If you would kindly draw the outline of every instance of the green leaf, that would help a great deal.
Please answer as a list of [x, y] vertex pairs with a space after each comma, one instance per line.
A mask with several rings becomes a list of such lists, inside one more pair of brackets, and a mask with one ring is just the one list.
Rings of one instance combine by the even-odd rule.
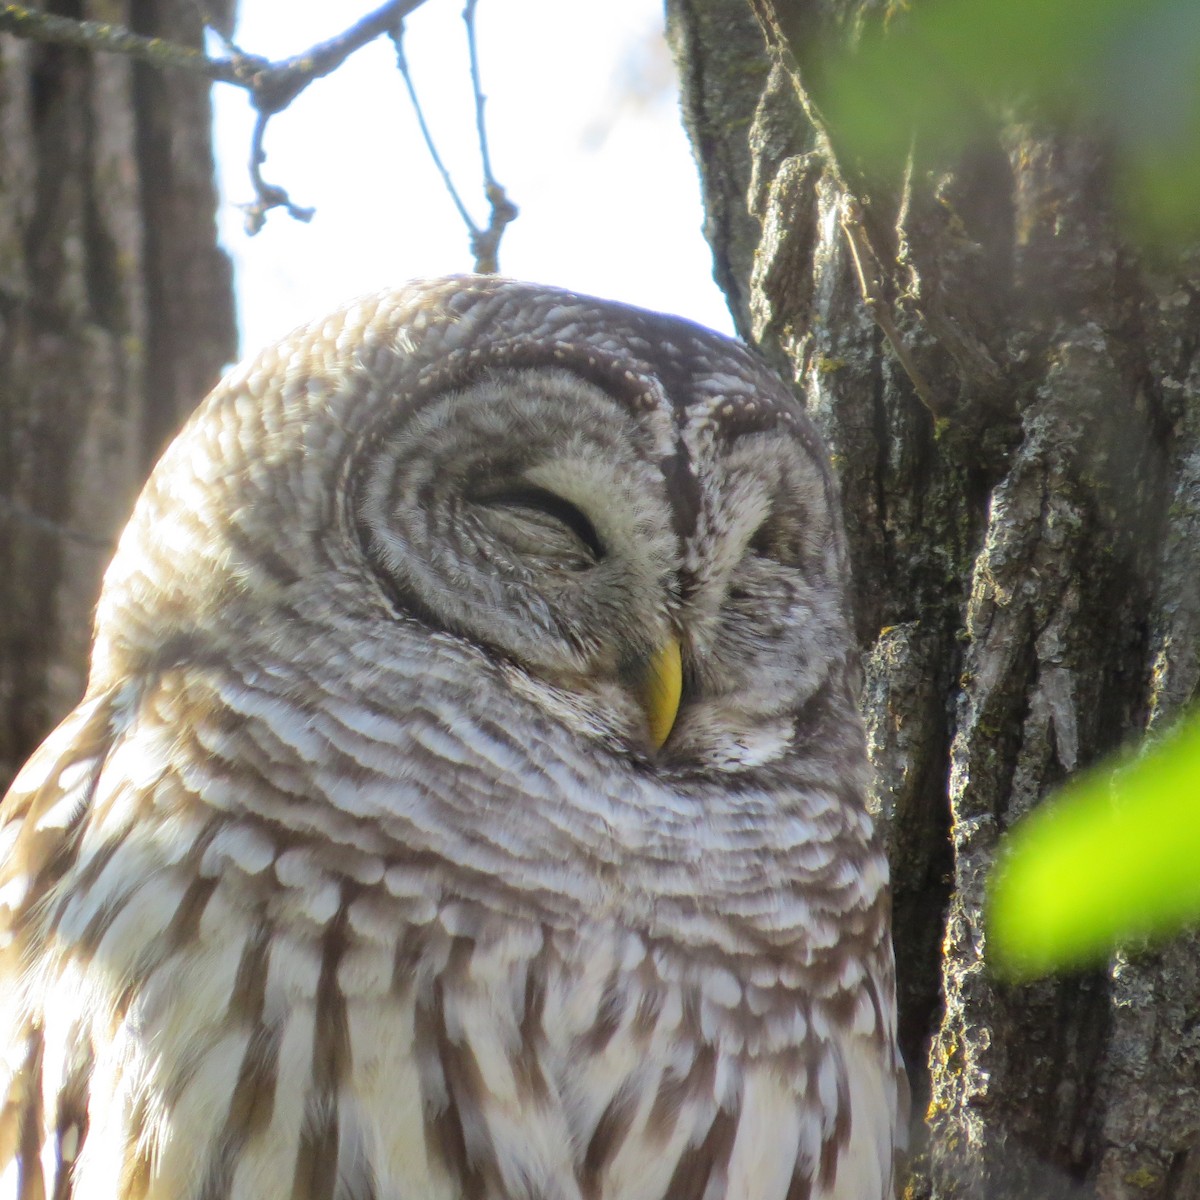
[[885, 27], [869, 29], [852, 52], [835, 62], [820, 102], [836, 145], [875, 169], [897, 168], [915, 146], [919, 163], [963, 145], [996, 126], [996, 119], [1069, 121], [1107, 138], [1114, 149], [1122, 201], [1135, 232], [1157, 242], [1179, 241], [1200, 235], [1200, 4], [1193, 0], [922, 0], [910, 6], [895, 3]]
[[1013, 831], [990, 879], [986, 929], [989, 960], [1002, 972], [1018, 980], [1056, 969], [1102, 961], [1116, 945], [1134, 939], [1166, 936], [1200, 919], [1200, 715], [1195, 715], [1162, 742], [1127, 764], [1083, 776], [1020, 823]]

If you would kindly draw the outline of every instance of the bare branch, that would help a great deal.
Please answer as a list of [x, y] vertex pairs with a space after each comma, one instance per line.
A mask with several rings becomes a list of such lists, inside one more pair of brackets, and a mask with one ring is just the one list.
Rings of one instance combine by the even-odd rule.
[[74, 20], [16, 4], [0, 4], [0, 31], [31, 40], [124, 55], [159, 67], [185, 70], [212, 80], [242, 87], [251, 93], [256, 108], [271, 115], [284, 109], [309, 83], [334, 71], [353, 53], [394, 27], [395, 23], [419, 7], [425, 0], [391, 0], [340, 34], [297, 55], [274, 62], [259, 56], [237, 53], [224, 58], [210, 58], [198, 49], [163, 39], [143, 36], [114, 23]]
[[261, 69], [250, 74], [248, 84], [258, 115], [252, 139], [249, 169], [255, 193], [255, 200], [243, 206], [246, 232], [250, 237], [260, 231], [270, 210], [282, 206], [292, 218], [306, 222], [312, 220], [315, 210], [292, 202], [286, 190], [264, 179], [260, 169], [267, 156], [263, 144], [267, 124], [272, 116], [283, 110], [313, 81], [333, 72], [353, 53], [383, 34], [393, 35], [402, 25], [404, 16], [419, 7], [423, 0], [391, 0], [339, 35], [313, 47], [301, 55], [263, 65]]
[[246, 84], [253, 93], [255, 105], [260, 112], [272, 115], [287, 107], [311, 82], [333, 72], [352, 54], [383, 34], [391, 34], [407, 15], [420, 6], [423, 0], [391, 0], [340, 34], [296, 56], [265, 65], [261, 72]]
[[28, 40], [120, 54], [157, 66], [178, 69], [202, 75], [214, 81], [250, 86], [238, 78], [238, 68], [233, 59], [210, 59], [200, 50], [162, 39], [139, 35], [119, 25], [93, 21], [80, 21], [47, 13], [18, 4], [2, 4], [0, 8], [0, 30]]
[[247, 90], [258, 114], [251, 142], [249, 169], [255, 199], [244, 206], [246, 231], [251, 236], [260, 231], [270, 210], [282, 206], [295, 220], [310, 221], [316, 210], [293, 203], [285, 189], [264, 179], [261, 168], [266, 159], [264, 140], [270, 118], [287, 108], [310, 83], [337, 70], [351, 54], [386, 33], [395, 43], [397, 63], [410, 96], [424, 140], [447, 189], [468, 230], [477, 272], [496, 273], [499, 247], [505, 228], [519, 213], [492, 172], [484, 114], [486, 99], [481, 87], [474, 19], [477, 0], [467, 0], [463, 15], [466, 27], [485, 195], [490, 211], [487, 227], [481, 228], [474, 223], [437, 151], [419, 103], [403, 51], [403, 19], [422, 4], [424, 0], [390, 0], [341, 33], [295, 56], [275, 61], [242, 52], [222, 37], [230, 53], [224, 58], [210, 58], [198, 49], [156, 38], [148, 38], [114, 24], [64, 18], [16, 4], [0, 4], [0, 31], [33, 40], [79, 47], [96, 52], [119, 53], [156, 66], [181, 69]]
[[180, 69], [247, 90], [258, 115], [251, 144], [250, 173], [255, 193], [254, 201], [245, 206], [247, 233], [254, 234], [262, 227], [267, 211], [283, 206], [294, 219], [310, 221], [314, 210], [293, 204], [284, 189], [263, 179], [260, 168], [266, 157], [263, 144], [267, 121], [288, 106], [310, 83], [335, 71], [352, 54], [384, 33], [390, 33], [424, 0], [390, 0], [341, 33], [299, 54], [276, 62], [237, 51], [224, 58], [210, 58], [198, 49], [156, 38], [145, 37], [116, 24], [68, 19], [15, 4], [0, 4], [0, 31], [33, 40], [83, 48], [97, 52], [118, 53], [159, 67]]

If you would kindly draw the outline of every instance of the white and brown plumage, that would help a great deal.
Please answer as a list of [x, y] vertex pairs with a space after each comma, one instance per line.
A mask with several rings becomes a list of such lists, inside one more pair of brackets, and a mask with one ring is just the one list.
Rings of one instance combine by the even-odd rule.
[[900, 1094], [885, 858], [864, 803], [868, 767], [854, 701], [840, 518], [822, 447], [790, 393], [742, 347], [681, 321], [556, 291], [494, 279], [451, 279], [378, 295], [297, 333], [224, 381], [164, 457], [142, 496], [104, 583], [88, 694], [21, 773], [0, 813], [0, 1197], [94, 1200], [833, 1200], [879, 1200], [890, 1193]]

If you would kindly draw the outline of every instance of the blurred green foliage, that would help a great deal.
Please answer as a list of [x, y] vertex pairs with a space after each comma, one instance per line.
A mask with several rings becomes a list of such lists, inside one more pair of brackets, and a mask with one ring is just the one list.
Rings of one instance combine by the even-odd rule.
[[1085, 774], [1019, 824], [1008, 839], [990, 882], [987, 927], [989, 960], [1011, 978], [1031, 977], [1056, 968], [1102, 962], [1114, 945], [1133, 939], [1165, 936], [1200, 918], [1200, 715], [1193, 715], [1160, 743], [1116, 767]]
[[[1127, 217], [1127, 230], [1148, 248], [1169, 253], [1200, 236], [1200, 0], [891, 0], [883, 16], [829, 72], [819, 101], [835, 144], [873, 172], [900, 170], [912, 155], [918, 170], [981, 138], [994, 140], [1000, 128], [1064, 126], [1105, 139], [1111, 147], [1117, 201]], [[1122, 941], [1163, 936], [1200, 919], [1200, 717], [1193, 717], [1174, 736], [1132, 760], [1075, 781], [1018, 826], [1009, 839], [989, 886], [988, 959], [1014, 978], [1102, 960]]]
[[968, 142], [1001, 116], [1010, 121], [1070, 121], [1108, 137], [1113, 145], [1119, 196], [1135, 234], [1160, 245], [1178, 243], [1200, 234], [1200, 2], [1196, 0], [920, 0], [912, 5], [893, 2], [881, 27], [871, 27], [851, 53], [831, 71], [822, 100], [825, 117], [839, 144], [873, 167], [902, 163], [914, 147], [920, 159]]

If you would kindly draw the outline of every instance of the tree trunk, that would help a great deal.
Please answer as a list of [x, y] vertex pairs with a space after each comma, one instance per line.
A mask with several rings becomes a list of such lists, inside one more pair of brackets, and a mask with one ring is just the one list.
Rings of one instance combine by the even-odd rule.
[[[181, 419], [210, 387], [236, 349], [230, 267], [216, 240], [209, 87], [204, 81], [133, 65], [128, 59], [0, 36], [0, 563], [0, 782], [4, 785], [52, 724], [77, 700], [83, 688], [94, 601], [113, 545], [152, 462]], [[65, 16], [126, 24], [141, 32], [200, 46], [198, 6], [183, 0], [61, 0], [52, 9]]]
[[880, 13], [873, 0], [754, 1], [762, 26], [746, 0], [667, 0], [685, 91], [684, 106], [710, 208], [714, 258], [743, 333], [795, 380], [828, 440], [841, 480], [856, 573], [858, 630], [868, 671], [863, 703], [878, 777], [877, 803], [890, 822], [903, 1043], [920, 1120], [909, 1195], [981, 1198], [1194, 1198], [1200, 1194], [1200, 938], [1187, 935], [1154, 952], [1117, 955], [1108, 969], [1017, 988], [1000, 985], [989, 972], [981, 913], [984, 882], [1002, 833], [1067, 776], [1176, 715], [1197, 695], [1200, 670], [1200, 263], [1155, 270], [1124, 243], [1113, 216], [1104, 146], [1080, 134], [1013, 122], [959, 158], [895, 184], [854, 175], [836, 153], [837, 131], [820, 127], [821, 42]]

